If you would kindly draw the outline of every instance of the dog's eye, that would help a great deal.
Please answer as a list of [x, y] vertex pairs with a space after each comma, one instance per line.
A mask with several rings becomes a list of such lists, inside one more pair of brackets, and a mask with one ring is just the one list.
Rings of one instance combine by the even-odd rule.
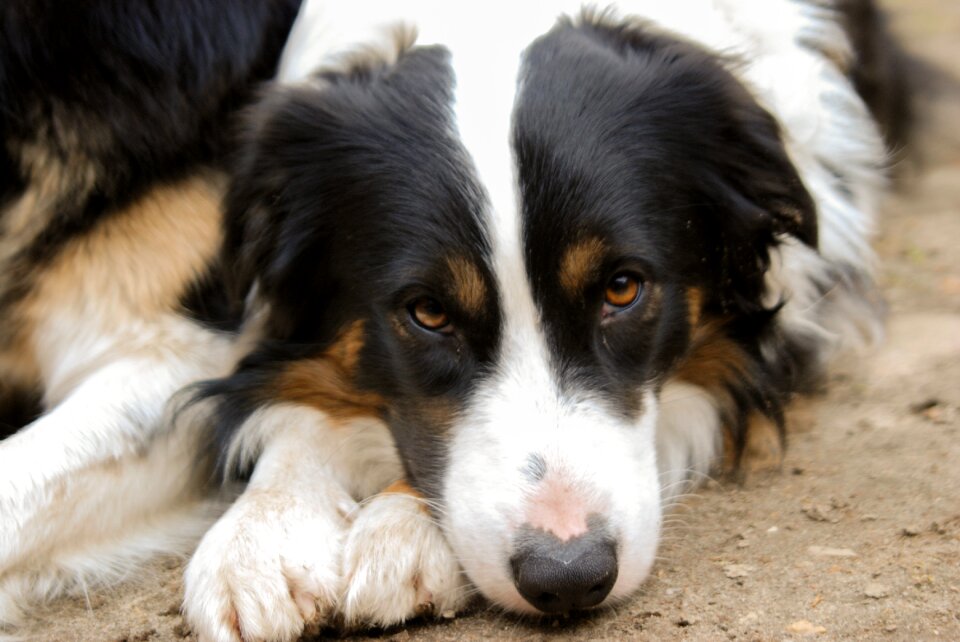
[[607, 283], [605, 291], [605, 316], [627, 308], [637, 301], [642, 291], [642, 285], [639, 277], [631, 273], [621, 272], [614, 275]]
[[442, 305], [434, 299], [429, 297], [420, 297], [411, 303], [408, 308], [411, 316], [418, 325], [428, 330], [438, 332], [444, 332], [450, 330], [450, 320], [448, 315]]

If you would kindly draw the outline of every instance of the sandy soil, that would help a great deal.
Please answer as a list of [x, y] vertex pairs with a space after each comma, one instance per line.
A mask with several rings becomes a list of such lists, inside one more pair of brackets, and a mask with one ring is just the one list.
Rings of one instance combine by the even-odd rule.
[[[932, 104], [924, 138], [926, 161], [886, 209], [877, 245], [883, 260], [883, 283], [890, 309], [888, 337], [874, 354], [851, 357], [832, 375], [828, 393], [808, 403], [796, 417], [783, 471], [751, 476], [743, 484], [710, 482], [675, 512], [657, 568], [641, 594], [624, 606], [592, 616], [550, 620], [536, 626], [480, 609], [456, 619], [379, 633], [378, 637], [400, 640], [563, 639], [791, 640], [806, 637], [818, 639], [960, 640], [960, 251], [960, 90], [946, 90]], [[26, 631], [28, 639], [48, 641], [92, 640], [177, 642], [192, 639], [179, 614], [180, 562], [169, 559], [122, 588], [93, 593], [85, 599], [65, 599], [50, 606]], [[897, 28], [912, 51], [956, 74], [960, 68], [960, 4], [953, 0], [889, 0]]]

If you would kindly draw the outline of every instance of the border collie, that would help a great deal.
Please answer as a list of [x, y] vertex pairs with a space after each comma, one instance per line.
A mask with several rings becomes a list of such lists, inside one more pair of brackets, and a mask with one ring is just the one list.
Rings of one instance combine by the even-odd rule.
[[[871, 3], [774, 0], [627, 1], [607, 10], [583, 10], [579, 1], [513, 4], [306, 0], [290, 32], [275, 81], [241, 117], [239, 141], [226, 136], [252, 82], [271, 72], [292, 3], [253, 3], [208, 16], [199, 4], [174, 17], [169, 8], [44, 12], [4, 7], [4, 31], [26, 30], [2, 46], [0, 100], [18, 119], [4, 123], [1, 261], [4, 391], [40, 393], [44, 414], [0, 445], [0, 621], [13, 621], [23, 601], [101, 577], [152, 551], [172, 549], [206, 523], [205, 483], [212, 473], [242, 483], [240, 495], [203, 537], [186, 571], [184, 615], [202, 640], [292, 640], [317, 625], [384, 626], [461, 608], [474, 589], [508, 611], [537, 614], [595, 607], [625, 600], [642, 584], [654, 561], [664, 506], [690, 482], [718, 467], [736, 468], [746, 453], [779, 457], [786, 404], [814, 383], [831, 356], [880, 332], [869, 237], [888, 162], [882, 136], [855, 86], [868, 57], [852, 49], [845, 19]], [[900, 114], [906, 95], [883, 87], [871, 109]], [[217, 173], [225, 144], [234, 154], [228, 179]], [[77, 52], [96, 39], [90, 60]]]

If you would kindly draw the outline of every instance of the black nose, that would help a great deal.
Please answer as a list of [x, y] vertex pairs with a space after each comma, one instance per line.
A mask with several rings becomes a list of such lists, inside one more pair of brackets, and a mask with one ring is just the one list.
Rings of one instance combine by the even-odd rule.
[[542, 612], [554, 613], [591, 607], [600, 604], [610, 592], [616, 580], [618, 572], [616, 549], [609, 537], [587, 534], [564, 542], [540, 530], [538, 534], [525, 538], [520, 551], [511, 558], [515, 586], [524, 599]]

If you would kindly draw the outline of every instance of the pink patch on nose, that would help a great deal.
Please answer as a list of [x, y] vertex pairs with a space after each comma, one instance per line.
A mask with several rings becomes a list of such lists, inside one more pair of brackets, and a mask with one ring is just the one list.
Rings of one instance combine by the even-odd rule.
[[527, 524], [534, 528], [548, 532], [563, 541], [585, 534], [588, 530], [587, 517], [589, 512], [586, 500], [575, 486], [564, 480], [559, 474], [549, 473], [540, 483], [536, 492], [528, 498], [525, 515]]

